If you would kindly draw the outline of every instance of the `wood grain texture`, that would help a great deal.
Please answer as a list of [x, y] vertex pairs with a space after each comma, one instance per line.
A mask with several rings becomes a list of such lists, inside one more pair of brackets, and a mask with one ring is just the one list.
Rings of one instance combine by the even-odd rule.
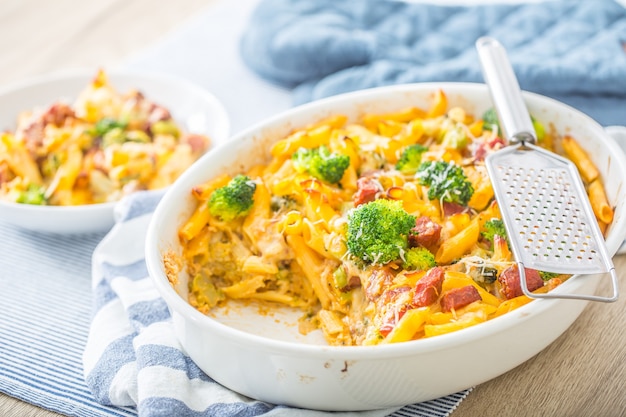
[[[450, 416], [455, 417], [583, 416], [614, 417], [626, 416], [626, 256], [618, 256], [614, 261], [619, 272], [622, 296], [618, 302], [612, 304], [590, 303], [575, 323], [560, 337], [545, 350], [508, 373], [475, 388]], [[155, 2], [151, 0], [54, 0], [1, 0], [0, 5], [0, 84], [5, 84], [41, 74], [70, 68], [117, 64], [141, 49], [152, 44], [218, 0], [179, 0], [167, 2]], [[0, 393], [0, 415], [46, 417], [57, 415]], [[476, 358], [488, 365], [488, 351]], [[602, 285], [601, 292], [608, 293], [609, 287], [607, 282]]]
[[95, 0], [91, 1], [69, 0], [3, 0], [0, 4], [0, 50], [2, 54], [0, 61], [0, 83], [4, 84], [36, 75], [68, 68], [87, 67], [116, 64], [141, 49], [154, 43], [197, 13], [208, 7], [218, 0], [181, 0], [161, 2], [146, 0]]

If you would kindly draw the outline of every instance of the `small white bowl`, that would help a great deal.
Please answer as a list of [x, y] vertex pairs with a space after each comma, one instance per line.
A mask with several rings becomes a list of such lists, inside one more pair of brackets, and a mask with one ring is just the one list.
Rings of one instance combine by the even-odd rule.
[[[409, 342], [371, 346], [328, 346], [317, 331], [303, 337], [298, 333], [296, 322], [301, 313], [286, 309], [275, 310], [275, 314], [263, 316], [254, 308], [230, 309], [230, 315], [217, 311], [206, 317], [187, 303], [187, 274], [181, 273], [175, 289], [165, 275], [163, 260], [166, 253], [181, 254], [177, 231], [193, 210], [194, 200], [189, 191], [192, 187], [224, 172], [231, 173], [268, 160], [270, 145], [294, 129], [337, 113], [345, 114], [354, 121], [365, 112], [390, 112], [413, 106], [428, 108], [430, 95], [438, 89], [443, 89], [451, 106], [459, 105], [478, 116], [492, 106], [487, 86], [480, 84], [454, 83], [395, 85], [333, 97], [296, 108], [243, 132], [199, 160], [170, 187], [158, 206], [149, 225], [146, 242], [146, 257], [148, 270], [172, 314], [175, 331], [183, 347], [202, 370], [222, 385], [247, 396], [272, 403], [320, 410], [363, 410], [405, 405], [433, 399], [463, 390], [505, 373], [538, 353], [565, 331], [581, 313], [587, 303], [577, 300], [554, 299], [533, 301], [512, 312], [478, 325], [448, 334]], [[558, 132], [573, 134], [584, 148], [590, 150], [592, 158], [601, 172], [610, 201], [616, 210], [613, 223], [608, 230], [607, 243], [609, 253], [614, 254], [626, 236], [626, 157], [615, 141], [592, 119], [566, 105], [542, 96], [524, 93], [531, 114], [546, 124], [552, 123]], [[555, 290], [564, 293], [593, 293], [598, 285], [599, 276], [574, 276]]]
[[[134, 88], [141, 91], [147, 98], [169, 109], [175, 121], [187, 132], [207, 135], [211, 138], [213, 146], [225, 141], [230, 134], [230, 122], [226, 111], [220, 102], [209, 92], [186, 80], [162, 74], [133, 71], [106, 70], [107, 76], [112, 86], [122, 94]], [[39, 232], [66, 233], [77, 233], [100, 232], [108, 230], [114, 223], [114, 202], [90, 205], [70, 206], [38, 206], [0, 201], [0, 220], [17, 226]], [[21, 112], [48, 106], [59, 99], [72, 103], [81, 91], [87, 87], [95, 75], [97, 70], [76, 70], [52, 74], [28, 80], [0, 89], [0, 130], [13, 130], [18, 116]]]

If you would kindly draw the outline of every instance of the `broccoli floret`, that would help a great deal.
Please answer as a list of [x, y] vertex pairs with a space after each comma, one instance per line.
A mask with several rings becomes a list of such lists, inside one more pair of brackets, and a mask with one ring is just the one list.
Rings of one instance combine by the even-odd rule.
[[537, 141], [540, 142], [545, 138], [545, 129], [542, 123], [538, 121], [533, 117], [531, 115], [531, 119], [535, 132]]
[[114, 129], [119, 129], [123, 130], [128, 126], [127, 122], [114, 119], [113, 118], [105, 117], [96, 122], [94, 126], [93, 131], [94, 136], [98, 136], [102, 137], [108, 132]]
[[106, 148], [114, 144], [123, 144], [126, 140], [126, 133], [123, 128], [116, 127], [105, 132], [102, 136], [102, 146]]
[[480, 270], [480, 280], [475, 280], [478, 282], [491, 283], [495, 282], [498, 276], [498, 271], [496, 268], [489, 266], [483, 266]]
[[332, 277], [333, 285], [337, 292], [337, 295], [341, 303], [344, 304], [352, 299], [352, 291], [355, 287], [360, 285], [360, 281], [357, 283], [352, 282], [352, 280], [348, 279], [348, 274], [343, 266], [340, 266], [333, 272]]
[[446, 202], [456, 203], [465, 206], [473, 195], [474, 191], [472, 184], [467, 178], [461, 167], [453, 163], [449, 163], [442, 161], [426, 161], [421, 164], [416, 174], [419, 184], [428, 186], [428, 198], [431, 200], [439, 199]]
[[481, 234], [484, 239], [490, 242], [492, 249], [495, 244], [495, 236], [497, 235], [504, 239], [508, 247], [510, 247], [506, 229], [504, 223], [501, 219], [494, 218], [486, 222], [483, 226], [483, 230]]
[[153, 135], [170, 135], [176, 137], [174, 138], [179, 138], [181, 134], [180, 130], [176, 123], [170, 119], [168, 120], [164, 120], [158, 121], [154, 123], [150, 126], [150, 130]]
[[[491, 108], [483, 114], [482, 119], [484, 123], [484, 129], [495, 131], [498, 136], [502, 134], [499, 123], [499, 119], [495, 108]], [[537, 120], [531, 115], [531, 121], [534, 128], [537, 141], [540, 142], [545, 138], [545, 128], [542, 123]]]
[[45, 188], [41, 186], [34, 184], [29, 184], [26, 190], [21, 192], [18, 196], [16, 200], [17, 203], [36, 205], [47, 205], [47, 200], [45, 194]]
[[493, 243], [494, 241], [494, 236], [498, 235], [506, 239], [507, 235], [506, 229], [504, 223], [501, 219], [495, 218], [489, 220], [485, 222], [483, 226], [483, 230], [481, 233], [484, 238], [485, 239]]
[[542, 280], [544, 281], [548, 281], [553, 278], [557, 277], [561, 274], [557, 273], [544, 271], [539, 271], [539, 274]]
[[257, 185], [247, 176], [243, 175], [237, 175], [225, 186], [217, 189], [213, 192], [208, 203], [210, 214], [224, 221], [231, 221], [239, 217], [247, 215], [252, 208], [254, 202], [253, 197]]
[[442, 145], [447, 148], [456, 149], [461, 149], [467, 146], [468, 142], [468, 138], [466, 134], [464, 129], [459, 126], [456, 126], [446, 131], [442, 139]]
[[307, 172], [314, 177], [330, 184], [336, 184], [340, 182], [346, 169], [350, 164], [350, 160], [349, 156], [335, 153], [331, 153], [327, 146], [322, 145], [321, 147], [311, 149], [301, 148], [296, 151], [292, 156], [292, 160], [295, 168], [298, 172]]
[[419, 270], [424, 271], [428, 270], [436, 265], [435, 258], [433, 254], [427, 249], [423, 247], [414, 247], [405, 252], [404, 256], [404, 260], [403, 267], [408, 270]]
[[404, 174], [414, 174], [417, 170], [421, 162], [422, 155], [428, 148], [422, 145], [418, 144], [414, 144], [405, 148], [396, 164], [395, 168]]
[[387, 162], [385, 155], [379, 152], [375, 151], [368, 150], [366, 151], [362, 150], [359, 154], [360, 163], [359, 170], [360, 173], [364, 173], [370, 171], [374, 171], [384, 169]]
[[293, 197], [289, 196], [272, 196], [270, 200], [270, 207], [273, 212], [287, 211], [295, 209], [297, 205], [296, 201]]
[[495, 131], [497, 135], [501, 134], [499, 123], [499, 119], [495, 108], [491, 108], [484, 112], [482, 117], [484, 129]]
[[105, 148], [114, 144], [122, 144], [126, 142], [147, 143], [151, 142], [150, 136], [145, 132], [141, 130], [134, 130], [128, 131], [118, 127], [116, 127], [106, 132], [102, 137], [102, 146]]
[[400, 254], [406, 251], [408, 247], [408, 236], [416, 221], [415, 217], [405, 211], [400, 201], [379, 199], [359, 206], [349, 214], [346, 241], [349, 253], [355, 257], [370, 264], [385, 264], [400, 258]]

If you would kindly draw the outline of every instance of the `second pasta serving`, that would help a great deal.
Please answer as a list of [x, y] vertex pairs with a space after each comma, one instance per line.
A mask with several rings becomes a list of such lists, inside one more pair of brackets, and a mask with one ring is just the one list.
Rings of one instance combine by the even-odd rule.
[[[270, 162], [233, 175], [225, 174], [192, 189], [198, 207], [179, 230], [184, 266], [189, 276], [189, 302], [204, 314], [232, 299], [261, 303], [266, 310], [276, 303], [302, 309], [299, 331], [304, 334], [320, 328], [330, 345], [371, 345], [406, 341], [450, 333], [497, 317], [532, 301], [521, 292], [517, 267], [510, 251], [507, 235], [484, 163], [485, 156], [505, 146], [494, 111], [476, 117], [460, 107], [449, 107], [445, 93], [439, 90], [428, 109], [413, 107], [391, 114], [364, 114], [359, 123], [351, 123], [341, 113], [291, 133], [273, 145]], [[594, 210], [603, 231], [613, 218], [597, 171], [577, 142], [534, 120], [539, 145], [563, 153], [576, 162], [587, 185]], [[546, 292], [562, 283], [568, 276], [529, 269], [525, 271], [530, 291]]]

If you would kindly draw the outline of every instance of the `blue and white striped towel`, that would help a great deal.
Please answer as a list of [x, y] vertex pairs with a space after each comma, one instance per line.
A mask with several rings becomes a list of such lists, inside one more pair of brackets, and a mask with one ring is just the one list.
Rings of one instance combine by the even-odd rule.
[[413, 416], [447, 416], [469, 392], [468, 390], [439, 399], [397, 409], [356, 412], [329, 413], [291, 408], [257, 401], [240, 395], [221, 386], [200, 370], [183, 351], [174, 334], [169, 312], [164, 300], [160, 298], [149, 277], [144, 259], [144, 238], [152, 212], [161, 197], [163, 192], [142, 192], [127, 198], [116, 206], [116, 224], [94, 250], [92, 269], [94, 313], [83, 357], [85, 379], [97, 401], [105, 405], [136, 406], [140, 416], [268, 416], [338, 417]]

